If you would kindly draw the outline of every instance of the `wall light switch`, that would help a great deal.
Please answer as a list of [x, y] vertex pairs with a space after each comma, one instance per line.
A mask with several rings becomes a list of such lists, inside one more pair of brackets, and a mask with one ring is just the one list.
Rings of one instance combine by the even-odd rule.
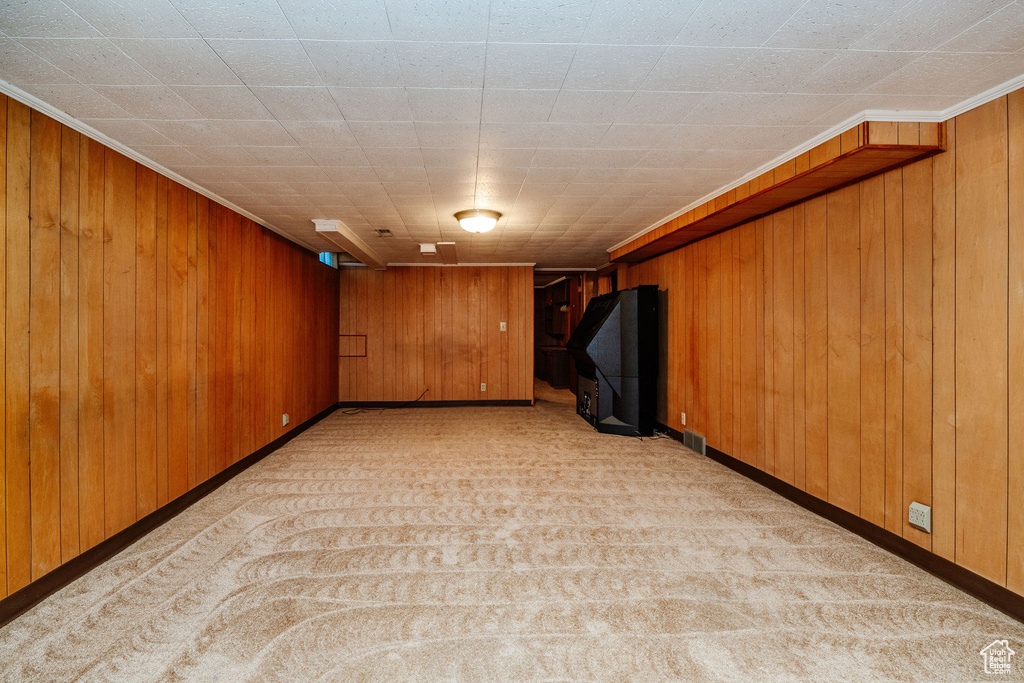
[[684, 427], [686, 424], [686, 413], [682, 411], [681, 416], [681, 423]]
[[283, 413], [282, 416], [282, 426], [286, 426], [288, 425], [290, 421], [290, 417], [288, 413]]
[[500, 331], [502, 332], [506, 332], [507, 330], [507, 323], [505, 322], [501, 322], [500, 325]]
[[481, 383], [480, 386], [480, 391], [482, 392], [486, 392], [486, 387], [487, 387], [486, 383]]

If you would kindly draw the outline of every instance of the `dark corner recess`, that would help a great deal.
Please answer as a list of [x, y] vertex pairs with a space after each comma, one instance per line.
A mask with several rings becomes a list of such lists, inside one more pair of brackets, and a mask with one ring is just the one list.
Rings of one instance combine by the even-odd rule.
[[[1019, 621], [1024, 622], [1024, 597], [998, 584], [978, 575], [899, 536], [838, 507], [809, 494], [723, 452], [709, 446], [706, 450], [708, 457], [784, 497], [796, 504], [856, 534]], [[659, 423], [659, 429], [665, 431], [674, 439], [682, 441], [683, 434]]]
[[338, 405], [332, 405], [295, 428], [237, 462], [121, 531], [84, 552], [0, 601], [0, 627], [4, 626], [39, 603], [47, 597], [84, 575], [161, 525], [173, 518], [241, 472], [258, 462], [336, 410]]

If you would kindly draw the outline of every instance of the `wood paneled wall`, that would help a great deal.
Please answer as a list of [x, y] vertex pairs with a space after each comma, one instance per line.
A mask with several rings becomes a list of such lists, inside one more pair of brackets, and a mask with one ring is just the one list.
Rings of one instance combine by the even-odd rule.
[[[423, 401], [533, 400], [533, 268], [513, 266], [471, 266], [429, 267], [390, 267], [382, 272], [360, 267], [341, 267], [339, 401], [412, 401], [427, 389]], [[507, 332], [500, 332], [500, 322], [507, 322]], [[480, 383], [487, 383], [487, 392], [480, 392]]]
[[[0, 597], [10, 594], [128, 526], [336, 402], [337, 276], [313, 255], [231, 211], [23, 105], [0, 95], [0, 299], [0, 352], [6, 372], [0, 386], [0, 420], [5, 420], [0, 460]], [[280, 426], [283, 412], [291, 413], [291, 427]]]
[[[669, 349], [661, 380], [666, 401], [659, 419], [680, 430], [682, 411], [687, 414], [687, 427], [707, 436], [708, 444], [1019, 593], [1024, 593], [1024, 91], [1018, 91], [948, 121], [948, 152], [799, 204], [632, 267], [629, 285], [658, 284], [667, 294], [669, 313], [665, 340]], [[933, 506], [933, 534], [925, 534], [907, 524], [907, 507], [914, 500]]]

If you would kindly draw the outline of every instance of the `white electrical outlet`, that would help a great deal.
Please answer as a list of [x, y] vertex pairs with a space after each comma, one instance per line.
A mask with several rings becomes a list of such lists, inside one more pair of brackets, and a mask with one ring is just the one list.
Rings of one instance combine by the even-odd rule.
[[487, 387], [486, 383], [481, 383], [480, 387], [480, 391], [482, 392], [486, 392], [486, 387]]
[[505, 322], [501, 322], [500, 325], [500, 331], [502, 332], [506, 332], [507, 330], [507, 323]]
[[682, 411], [681, 416], [681, 423], [684, 427], [686, 424], [686, 413]]
[[288, 425], [290, 421], [290, 417], [288, 413], [283, 413], [282, 416], [282, 426], [286, 426]]
[[910, 525], [931, 534], [931, 507], [913, 501], [909, 507], [909, 516], [908, 520]]

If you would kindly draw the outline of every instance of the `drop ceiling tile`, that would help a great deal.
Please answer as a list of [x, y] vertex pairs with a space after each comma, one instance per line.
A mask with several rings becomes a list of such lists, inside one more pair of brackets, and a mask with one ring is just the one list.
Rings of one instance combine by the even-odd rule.
[[477, 0], [448, 0], [441, 2], [426, 0], [387, 0], [388, 16], [385, 23], [390, 22], [391, 34], [395, 40], [406, 41], [463, 41], [476, 36], [487, 36], [488, 24], [488, 3]]
[[116, 39], [112, 43], [166, 85], [237, 85], [240, 81], [204, 40], [197, 39], [154, 40]]
[[968, 84], [964, 84], [963, 79], [972, 74], [999, 61], [1004, 55], [992, 53], [968, 53], [932, 52], [919, 58], [890, 76], [868, 87], [867, 92], [883, 94], [932, 96], [951, 95], [969, 96], [977, 93]]
[[594, 0], [567, 0], [554, 5], [543, 0], [493, 0], [490, 4], [490, 18], [488, 40], [493, 42], [528, 43], [576, 43], [581, 40], [594, 7]]
[[711, 94], [695, 108], [685, 119], [685, 123], [711, 125], [729, 125], [758, 123], [760, 117], [765, 109], [774, 103], [778, 96], [773, 94], [726, 94]]
[[217, 119], [272, 120], [273, 116], [245, 86], [175, 86], [170, 89], [199, 112], [204, 118]]
[[316, 120], [323, 121], [344, 119], [327, 88], [322, 87], [298, 86], [296, 87], [260, 87], [251, 89], [253, 93], [268, 110], [279, 120]]
[[807, 123], [838, 106], [850, 96], [843, 94], [834, 95], [800, 94], [788, 94], [780, 96], [765, 109], [761, 113], [763, 123], [771, 125], [798, 125]]
[[243, 148], [260, 163], [270, 166], [287, 166], [292, 167], [315, 166], [315, 162], [299, 147], [278, 147], [250, 146]]
[[525, 181], [529, 183], [568, 183], [575, 177], [580, 169], [577, 167], [542, 167], [536, 166], [528, 170]]
[[868, 88], [873, 84], [889, 76], [921, 56], [919, 52], [890, 52], [849, 50], [841, 53], [823, 65], [805, 80], [789, 90], [792, 92], [825, 94], [858, 93]]
[[836, 55], [836, 51], [822, 50], [757, 49], [747, 59], [719, 84], [717, 91], [728, 92], [776, 93], [791, 91], [796, 84], [800, 83]]
[[475, 120], [468, 122], [432, 122], [416, 121], [415, 127], [420, 146], [425, 147], [469, 149], [476, 150], [479, 139], [479, 125]]
[[549, 120], [553, 122], [576, 123], [612, 123], [626, 106], [632, 95], [633, 91], [562, 90], [558, 95]]
[[281, 7], [297, 37], [303, 39], [351, 40], [383, 40], [390, 39], [388, 19], [383, 0], [281, 0]]
[[481, 123], [480, 136], [480, 148], [532, 149], [536, 148], [543, 134], [543, 125], [536, 123]]
[[355, 147], [359, 144], [345, 121], [333, 120], [329, 121], [283, 121], [281, 124], [284, 128], [299, 145], [307, 148], [328, 147]]
[[477, 157], [476, 150], [456, 148], [420, 148], [424, 164], [429, 172], [431, 168], [449, 168], [453, 167], [462, 169], [467, 168], [475, 169]]
[[504, 168], [499, 168], [481, 169], [479, 173], [479, 180], [483, 183], [506, 184], [518, 183], [521, 184], [526, 178], [529, 168], [527, 167], [508, 167]]
[[194, 165], [202, 163], [200, 159], [186, 148], [178, 145], [162, 145], [158, 146], [140, 145], [133, 148], [139, 153], [157, 163], [166, 167], [171, 167], [185, 165]]
[[89, 86], [70, 84], [40, 85], [27, 84], [21, 84], [21, 89], [77, 119], [94, 118], [132, 118], [128, 112], [101, 95]]
[[187, 148], [189, 152], [201, 159], [203, 163], [213, 166], [254, 166], [259, 164], [255, 157], [237, 145], [235, 146], [196, 146]]
[[412, 121], [412, 116], [404, 88], [396, 87], [390, 88], [330, 87], [330, 91], [346, 120], [351, 121]]
[[562, 149], [537, 149], [533, 159], [532, 166], [546, 168], [554, 167], [559, 168], [578, 168], [582, 166], [589, 154], [589, 150], [583, 149], [566, 148]]
[[489, 42], [486, 49], [485, 83], [488, 88], [536, 89], [557, 89], [561, 87], [569, 68], [576, 50], [576, 44], [530, 44]]
[[654, 46], [587, 45], [580, 45], [566, 76], [563, 87], [567, 89], [590, 90], [623, 90], [639, 88], [665, 51], [664, 47]]
[[799, 7], [804, 4], [805, 0], [774, 0], [768, 3], [761, 0], [706, 0], [697, 7], [673, 41], [677, 45], [709, 47], [759, 47], [788, 20]]
[[241, 38], [264, 39], [289, 39], [295, 36], [277, 0], [247, 0], [242, 12], [236, 0], [171, 0], [172, 4], [176, 7], [190, 24], [206, 39], [226, 39]]
[[534, 156], [535, 150], [528, 148], [511, 148], [499, 149], [496, 148], [492, 149], [481, 149], [479, 153], [479, 167], [484, 168], [513, 166], [530, 166]]
[[393, 43], [388, 41], [319, 41], [305, 40], [302, 44], [312, 62], [326, 85], [340, 87], [394, 87], [403, 85], [402, 76]]
[[584, 148], [595, 147], [610, 127], [610, 123], [585, 124], [563, 123], [555, 123], [547, 122], [543, 126], [544, 134], [538, 147], [547, 149], [573, 147]]
[[426, 182], [401, 182], [385, 181], [383, 185], [390, 196], [403, 195], [421, 195], [430, 196], [430, 185]]
[[984, 92], [989, 89], [1003, 84], [1012, 79], [1024, 75], [1024, 52], [1018, 52], [1003, 56], [997, 61], [973, 73], [965, 78], [950, 91], [955, 92], [968, 92], [980, 90]]
[[88, 125], [119, 143], [132, 147], [150, 145], [164, 145], [173, 144], [170, 139], [142, 121], [126, 119], [83, 119], [82, 122]]
[[419, 144], [414, 122], [349, 122], [349, 127], [361, 147], [415, 147]]
[[207, 41], [209, 45], [238, 78], [248, 86], [269, 86], [286, 84], [294, 86], [315, 85], [323, 84], [321, 78], [298, 40], [242, 40], [221, 39]]
[[282, 124], [276, 121], [260, 121], [226, 120], [224, 121], [215, 121], [213, 125], [218, 131], [238, 145], [247, 146], [261, 146], [282, 147], [295, 146], [297, 143]]
[[781, 27], [764, 44], [771, 47], [810, 48], [828, 49], [848, 46], [865, 37], [882, 24], [903, 4], [886, 0], [823, 0], [819, 2], [806, 3]]
[[942, 45], [939, 49], [943, 51], [976, 51], [983, 50], [989, 52], [1015, 52], [1024, 48], [1024, 6], [1019, 2], [1013, 2]]
[[617, 123], [638, 124], [673, 124], [680, 121], [706, 97], [705, 93], [637, 91], [617, 118]]
[[373, 168], [369, 166], [324, 166], [323, 170], [328, 178], [335, 183], [356, 183], [379, 182], [379, 177]]
[[513, 90], [503, 89], [485, 88], [483, 96], [482, 120], [486, 122], [542, 122], [547, 120], [558, 94], [558, 90], [523, 90], [519, 89]]
[[714, 90], [746, 61], [755, 50], [744, 48], [711, 48], [680, 46], [674, 46], [667, 49], [661, 59], [651, 71], [642, 86], [643, 90], [677, 91], [682, 92], [708, 92]]
[[99, 37], [100, 33], [79, 15], [73, 12], [68, 12], [66, 6], [58, 0], [6, 0], [0, 9], [0, 30], [9, 37], [20, 38], [25, 37], [50, 38]]
[[198, 37], [197, 33], [171, 4], [166, 0], [65, 0], [65, 4], [81, 17], [107, 37], [128, 38], [185, 38]]
[[364, 146], [363, 151], [372, 165], [377, 166], [423, 166], [423, 160], [422, 153], [418, 147], [401, 148], [395, 147], [384, 148], [380, 147], [368, 147]]
[[87, 85], [105, 84], [114, 85], [155, 85], [159, 83], [156, 78], [128, 56], [111, 42], [105, 39], [69, 38], [71, 39], [24, 39], [19, 42], [46, 61]]
[[647, 150], [615, 149], [594, 149], [584, 158], [583, 167], [593, 167], [595, 166], [617, 168], [628, 168], [634, 166], [647, 154]]
[[1007, 5], [1007, 0], [917, 0], [907, 3], [886, 21], [879, 24], [872, 32], [851, 45], [854, 49], [927, 51], [934, 49]]
[[699, 4], [701, 0], [655, 0], [642, 3], [627, 2], [622, 0], [598, 0], [583, 37], [583, 42], [601, 44], [662, 45], [670, 43], [678, 34]]
[[69, 74], [57, 68], [22, 45], [12, 39], [0, 36], [0, 78], [24, 88], [24, 86], [38, 84], [77, 84], [77, 80]]
[[392, 167], [375, 169], [377, 175], [382, 182], [429, 182], [425, 167], [415, 166], [412, 167]]
[[314, 147], [305, 149], [307, 153], [318, 165], [325, 166], [369, 166], [369, 163], [361, 149], [357, 147], [349, 148], [325, 147]]
[[395, 46], [405, 85], [413, 87], [434, 88], [478, 88], [483, 86], [485, 43], [396, 42]]
[[277, 180], [281, 182], [326, 182], [330, 180], [321, 168], [314, 166], [299, 166], [295, 167], [277, 167], [267, 174], [268, 178]]
[[215, 146], [224, 144], [224, 134], [215, 122], [203, 120], [204, 121], [171, 121], [151, 122], [155, 126], [159, 127], [160, 132], [176, 143], [185, 146]]
[[414, 121], [463, 122], [479, 121], [481, 106], [481, 88], [407, 88], [406, 91], [409, 105]]
[[186, 120], [192, 120], [204, 118], [198, 111], [166, 86], [93, 86], [97, 92], [134, 116], [141, 119]]
[[649, 149], [655, 146], [666, 133], [672, 128], [668, 125], [630, 124], [612, 124], [598, 146], [605, 149]]

